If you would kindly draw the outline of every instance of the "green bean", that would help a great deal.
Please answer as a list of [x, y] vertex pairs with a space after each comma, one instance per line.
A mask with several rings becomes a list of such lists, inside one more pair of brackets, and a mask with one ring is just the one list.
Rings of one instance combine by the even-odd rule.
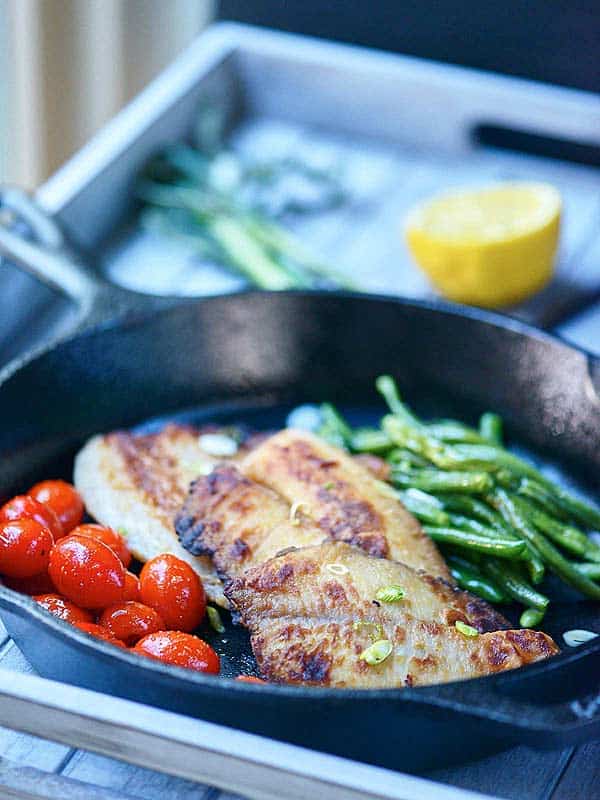
[[480, 417], [479, 426], [479, 432], [482, 438], [495, 445], [502, 446], [503, 440], [503, 425], [501, 417], [497, 414], [492, 412], [486, 412]]
[[498, 469], [503, 468], [509, 469], [517, 475], [524, 476], [533, 477], [537, 479], [547, 480], [538, 470], [527, 462], [510, 452], [499, 446], [488, 444], [456, 444], [455, 449], [459, 455], [468, 460], [482, 464], [488, 464], [490, 468]]
[[475, 565], [460, 557], [452, 555], [448, 555], [446, 559], [453, 577], [456, 581], [459, 587], [471, 592], [491, 603], [501, 603], [505, 601], [505, 597], [501, 590], [489, 579], [482, 575]]
[[468, 531], [493, 538], [511, 538], [518, 539], [518, 537], [513, 535], [509, 532], [490, 526], [485, 525], [478, 521], [463, 515], [450, 513], [449, 517], [450, 527]]
[[522, 478], [517, 489], [517, 493], [536, 503], [546, 513], [563, 521], [567, 521], [569, 517], [565, 511], [553, 497], [549, 493], [546, 488], [537, 482], [529, 478]]
[[407, 495], [430, 505], [440, 510], [444, 511], [444, 505], [442, 501], [434, 495], [418, 489], [411, 488], [403, 492], [398, 492], [398, 494]]
[[517, 496], [510, 497], [503, 489], [496, 489], [495, 493], [499, 502], [506, 509], [506, 513], [511, 517], [515, 530], [530, 542], [539, 553], [546, 564], [564, 581], [583, 594], [596, 600], [600, 600], [600, 587], [579, 572], [572, 563], [567, 560], [548, 540], [525, 521], [525, 517], [527, 510], [522, 507], [523, 500]]
[[484, 493], [490, 491], [493, 486], [493, 481], [487, 472], [447, 472], [426, 468], [407, 472], [397, 467], [393, 467], [391, 477], [392, 483], [400, 488], [407, 488], [414, 487], [427, 492], [449, 492]]
[[496, 483], [504, 488], [512, 490], [517, 490], [520, 483], [519, 477], [509, 470], [505, 468], [500, 468], [494, 474], [494, 479]]
[[493, 538], [452, 528], [428, 526], [422, 528], [434, 541], [484, 553], [506, 559], [520, 559], [525, 549], [525, 542], [520, 540]]
[[425, 459], [417, 454], [412, 452], [408, 449], [396, 447], [389, 452], [387, 459], [391, 464], [397, 464], [406, 463], [416, 467], [430, 467], [430, 463]]
[[464, 470], [473, 469], [481, 469], [487, 471], [494, 471], [498, 469], [498, 465], [491, 463], [489, 459], [480, 459], [467, 456], [460, 448], [469, 448], [486, 447], [482, 445], [473, 445], [459, 444], [452, 446], [446, 444], [428, 433], [425, 427], [419, 424], [415, 425], [395, 415], [388, 415], [382, 419], [382, 427], [395, 444], [408, 449], [425, 457], [439, 468]]
[[540, 510], [523, 498], [519, 498], [519, 505], [523, 512], [535, 527], [569, 552], [580, 557], [585, 557], [586, 551], [591, 543], [585, 533], [556, 520]]
[[449, 524], [449, 518], [447, 513], [439, 506], [434, 505], [428, 500], [424, 500], [423, 497], [428, 498], [430, 496], [415, 489], [410, 489], [398, 492], [399, 498], [406, 508], [421, 522], [439, 526], [445, 526]]
[[519, 622], [521, 628], [534, 628], [539, 626], [543, 620], [545, 615], [545, 610], [541, 610], [532, 608], [528, 608], [521, 614]]
[[495, 561], [491, 559], [485, 559], [483, 563], [483, 571], [492, 578], [505, 593], [515, 600], [535, 609], [542, 611], [546, 609], [549, 603], [549, 598], [538, 592], [525, 581], [521, 577], [516, 569], [512, 569], [510, 565], [504, 564], [501, 566]]
[[561, 507], [578, 521], [590, 528], [600, 530], [600, 510], [575, 497], [546, 477], [536, 468], [516, 455], [507, 451], [502, 448], [489, 445], [465, 444], [457, 444], [454, 448], [458, 455], [471, 462], [480, 462], [479, 468], [484, 469], [483, 464], [487, 463], [490, 467], [494, 465], [498, 468], [505, 467], [521, 477], [528, 477], [540, 484], [551, 494]]
[[428, 423], [426, 426], [428, 433], [446, 443], [485, 443], [486, 439], [481, 436], [476, 430], [453, 420], [442, 420], [436, 422]]
[[[540, 553], [529, 538], [527, 540], [527, 568], [530, 578], [535, 585], [540, 584], [545, 575], [545, 565]], [[506, 503], [501, 502], [501, 497], [499, 493], [504, 490], [497, 490], [497, 492], [486, 497], [486, 500], [499, 511], [506, 525], [514, 532], [521, 535], [521, 530], [515, 526], [515, 521], [510, 509]], [[526, 526], [528, 524], [523, 520], [521, 520], [522, 525]]]
[[600, 581], [600, 563], [574, 563], [575, 569], [583, 575], [595, 581]]
[[386, 453], [393, 445], [391, 439], [382, 431], [378, 429], [368, 428], [360, 428], [353, 431], [350, 440], [351, 451], [360, 453], [364, 452], [377, 454]]
[[445, 509], [462, 513], [476, 518], [490, 526], [498, 529], [507, 530], [500, 515], [488, 505], [480, 500], [470, 495], [462, 494], [443, 494], [439, 498]]
[[352, 429], [333, 405], [329, 403], [322, 403], [320, 409], [323, 422], [319, 434], [328, 441], [345, 449], [350, 445], [352, 438]]
[[600, 530], [600, 510], [577, 498], [571, 495], [559, 486], [553, 486], [553, 491], [560, 506], [578, 522], [593, 530]]
[[400, 417], [409, 422], [413, 425], [420, 426], [420, 422], [410, 410], [402, 401], [396, 384], [393, 378], [388, 375], [382, 375], [377, 378], [375, 384], [378, 391], [384, 398], [393, 415]]

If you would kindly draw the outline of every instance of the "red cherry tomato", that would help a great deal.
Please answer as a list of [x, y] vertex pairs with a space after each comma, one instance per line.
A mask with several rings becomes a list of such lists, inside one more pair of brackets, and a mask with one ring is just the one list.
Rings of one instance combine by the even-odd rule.
[[57, 542], [50, 553], [49, 574], [58, 591], [81, 608], [102, 609], [121, 601], [123, 597], [125, 586], [125, 568], [116, 554], [105, 544], [89, 537], [71, 534]]
[[73, 603], [57, 594], [43, 594], [32, 598], [54, 616], [71, 623], [82, 622], [93, 623], [94, 619], [91, 613], [77, 606]]
[[130, 646], [134, 644], [145, 635], [159, 631], [164, 630], [166, 624], [155, 610], [136, 601], [128, 601], [110, 607], [104, 610], [98, 621], [100, 625], [106, 628], [117, 638]]
[[26, 495], [20, 495], [13, 498], [0, 508], [0, 522], [7, 522], [25, 518], [33, 519], [48, 528], [51, 532], [55, 541], [64, 536], [64, 531], [61, 523], [53, 509]]
[[122, 648], [125, 648], [125, 644], [114, 636], [106, 629], [98, 624], [86, 622], [75, 622], [73, 625], [88, 634]]
[[198, 576], [186, 562], [170, 554], [162, 554], [145, 563], [140, 575], [141, 602], [153, 608], [161, 615], [168, 629], [188, 632], [194, 630], [200, 623], [204, 616], [206, 608], [206, 598], [203, 586]]
[[72, 534], [79, 535], [84, 535], [101, 541], [112, 549], [120, 559], [125, 567], [127, 568], [132, 560], [132, 556], [123, 537], [113, 529], [108, 527], [96, 524], [82, 524], [73, 529]]
[[20, 593], [32, 596], [55, 593], [56, 590], [47, 572], [43, 572], [31, 577], [25, 578], [11, 578], [7, 577], [3, 578], [3, 583], [9, 588]]
[[49, 558], [54, 541], [52, 534], [48, 528], [31, 518], [24, 518], [0, 524], [0, 573], [16, 578], [27, 578], [39, 574], [48, 568]]
[[123, 601], [140, 601], [141, 597], [140, 592], [140, 582], [138, 577], [133, 573], [129, 571], [126, 571], [125, 578], [125, 585]]
[[266, 681], [254, 676], [243, 675], [239, 675], [234, 679], [240, 682], [256, 684], [266, 684]]
[[147, 656], [165, 663], [207, 673], [218, 674], [220, 669], [219, 657], [211, 647], [203, 640], [190, 634], [179, 631], [161, 631], [149, 634], [143, 638], [132, 648], [132, 652]]
[[62, 524], [65, 534], [67, 534], [81, 522], [84, 512], [84, 505], [81, 497], [73, 485], [62, 480], [46, 480], [36, 484], [29, 490], [28, 495], [52, 509]]

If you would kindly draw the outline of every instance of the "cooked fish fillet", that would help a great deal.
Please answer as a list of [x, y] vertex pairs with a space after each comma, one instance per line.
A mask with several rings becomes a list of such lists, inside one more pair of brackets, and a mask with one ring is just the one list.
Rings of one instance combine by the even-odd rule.
[[[298, 510], [290, 508], [286, 501], [270, 489], [252, 481], [241, 474], [240, 465], [218, 465], [209, 475], [199, 478], [192, 483], [188, 497], [175, 522], [176, 529], [184, 546], [194, 554], [206, 554], [211, 556], [219, 574], [227, 581], [290, 549], [305, 548], [331, 542], [318, 527]], [[459, 607], [469, 623], [481, 630], [494, 630], [509, 627], [508, 621], [483, 600], [454, 588], [445, 579], [437, 578], [401, 565], [429, 585], [435, 586], [437, 594], [455, 607]]]
[[182, 547], [175, 532], [173, 521], [185, 498], [190, 484], [198, 475], [211, 469], [217, 460], [202, 450], [199, 443], [199, 431], [193, 427], [171, 424], [157, 433], [139, 435], [124, 431], [93, 437], [76, 456], [74, 471], [74, 482], [84, 501], [89, 514], [102, 524], [124, 529], [129, 547], [138, 560], [145, 561], [163, 552], [171, 553], [187, 561], [200, 574], [209, 599], [223, 606], [227, 606], [219, 579], [209, 558], [193, 556]]
[[210, 555], [218, 573], [230, 578], [269, 559], [285, 548], [318, 544], [326, 538], [326, 534], [304, 515], [299, 507], [295, 509], [272, 490], [245, 477], [234, 464], [218, 465], [209, 475], [197, 479], [192, 485], [182, 509], [175, 519], [175, 526], [184, 547], [194, 555]]
[[[335, 687], [384, 688], [424, 685], [480, 676], [519, 667], [559, 652], [551, 637], [533, 630], [489, 630], [496, 627], [495, 613], [485, 604], [440, 580], [425, 576], [402, 564], [373, 557], [348, 544], [330, 541], [317, 546], [288, 551], [227, 582], [224, 592], [251, 633], [252, 647], [262, 674], [267, 680]], [[391, 644], [391, 653], [382, 663], [370, 665], [361, 655], [376, 640]], [[398, 603], [374, 603], [379, 588], [400, 585], [405, 595]], [[459, 620], [484, 632], [474, 637], [466, 636], [454, 627]]]
[[372, 555], [388, 558], [451, 580], [448, 569], [436, 546], [423, 532], [418, 522], [380, 481], [364, 465], [342, 451], [311, 434], [293, 430], [284, 430], [268, 438], [245, 457], [240, 467], [245, 476], [274, 490], [291, 503], [299, 503], [302, 509], [329, 537], [357, 545]]

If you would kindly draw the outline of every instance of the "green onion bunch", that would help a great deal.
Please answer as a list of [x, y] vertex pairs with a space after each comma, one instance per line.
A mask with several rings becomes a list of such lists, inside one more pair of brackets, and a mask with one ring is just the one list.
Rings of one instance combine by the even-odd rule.
[[[347, 277], [319, 259], [302, 240], [281, 223], [281, 217], [324, 210], [341, 204], [346, 198], [342, 185], [331, 170], [318, 169], [291, 157], [264, 162], [248, 163], [232, 152], [221, 150], [211, 155], [193, 146], [178, 144], [167, 147], [147, 164], [136, 185], [137, 196], [142, 203], [141, 223], [149, 231], [184, 241], [200, 256], [210, 262], [234, 271], [259, 288], [270, 290], [313, 288], [355, 288]], [[298, 185], [311, 187], [311, 192], [298, 192]], [[273, 198], [279, 198], [278, 204], [273, 208]]]

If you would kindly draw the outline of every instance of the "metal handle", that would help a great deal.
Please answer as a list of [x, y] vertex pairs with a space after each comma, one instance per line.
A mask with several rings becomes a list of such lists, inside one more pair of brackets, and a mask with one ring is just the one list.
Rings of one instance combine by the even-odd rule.
[[59, 225], [30, 197], [20, 189], [0, 187], [0, 254], [46, 284], [62, 292], [77, 305], [78, 312], [72, 333], [92, 325], [129, 314], [155, 310], [183, 302], [182, 298], [151, 296], [119, 287], [104, 280], [70, 247]]
[[577, 744], [600, 738], [600, 640], [579, 648], [560, 659], [540, 662], [532, 666], [496, 675], [493, 681], [472, 680], [459, 684], [442, 685], [422, 690], [424, 695], [430, 693], [438, 705], [442, 702], [468, 715], [489, 720], [491, 716], [499, 730], [503, 729], [506, 737], [517, 742], [538, 747], [542, 741], [544, 747], [563, 747], [568, 744]]

